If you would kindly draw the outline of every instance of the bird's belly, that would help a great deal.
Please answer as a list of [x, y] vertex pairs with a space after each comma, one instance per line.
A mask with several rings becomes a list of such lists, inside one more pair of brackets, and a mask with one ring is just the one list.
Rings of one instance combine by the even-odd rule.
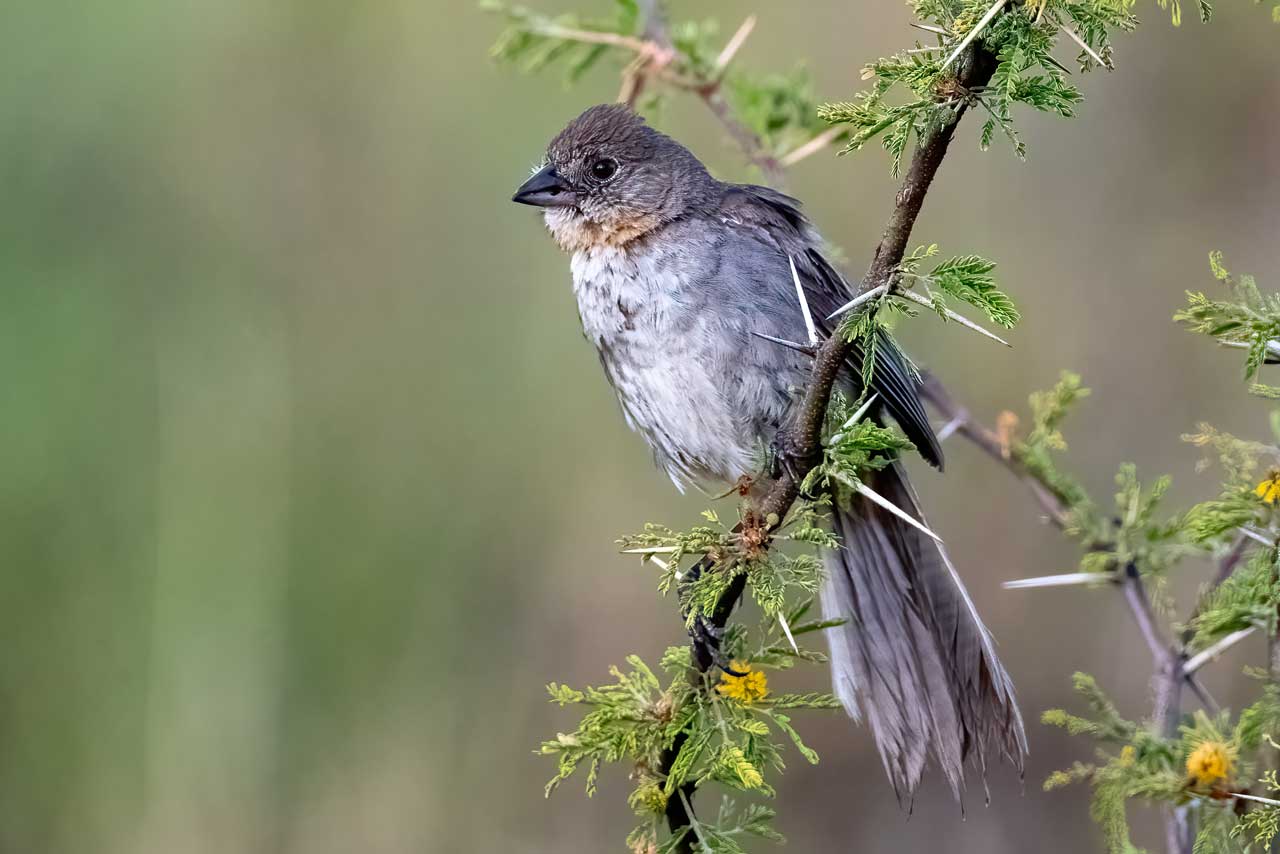
[[758, 450], [762, 441], [753, 414], [734, 410], [725, 394], [728, 378], [717, 374], [696, 353], [624, 345], [600, 354], [630, 426], [645, 438], [657, 460], [678, 485], [716, 481], [732, 482], [741, 476], [753, 473], [758, 466]]
[[629, 425], [645, 438], [657, 460], [679, 486], [715, 481], [732, 481], [757, 469], [761, 439], [761, 412], [742, 406], [735, 340], [716, 326], [712, 309], [698, 304], [687, 281], [652, 259], [630, 257], [620, 251], [576, 254], [573, 260], [574, 285], [585, 335], [596, 346], [607, 376], [614, 387]]

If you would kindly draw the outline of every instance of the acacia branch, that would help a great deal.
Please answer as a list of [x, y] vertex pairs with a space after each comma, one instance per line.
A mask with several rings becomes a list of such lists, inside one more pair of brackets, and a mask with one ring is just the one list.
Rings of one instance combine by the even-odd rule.
[[[1195, 679], [1197, 667], [1188, 666], [1186, 648], [1192, 636], [1189, 630], [1173, 641], [1165, 640], [1157, 624], [1154, 611], [1137, 565], [1131, 562], [1112, 572], [1113, 581], [1120, 586], [1134, 620], [1153, 658], [1153, 699], [1152, 726], [1164, 739], [1176, 736], [1180, 714], [1183, 685], [1189, 686], [1206, 705], [1213, 706], [1212, 700]], [[1066, 501], [1024, 465], [995, 432], [974, 420], [966, 410], [956, 404], [937, 380], [930, 376], [925, 379], [921, 395], [947, 420], [950, 431], [965, 438], [1029, 486], [1051, 522], [1060, 529], [1066, 530], [1070, 517], [1070, 508]], [[1184, 807], [1167, 806], [1163, 823], [1168, 854], [1184, 854], [1192, 848], [1191, 825]], [[1242, 559], [1248, 540], [1242, 534], [1219, 562], [1210, 590], [1230, 578]], [[1280, 656], [1273, 656], [1273, 667], [1280, 668]], [[1203, 605], [1203, 599], [1193, 613], [1193, 619]], [[1109, 544], [1099, 544], [1099, 548], [1107, 548]]]
[[[676, 54], [659, 0], [645, 0], [639, 5], [645, 21], [645, 43], [651, 50], [668, 58], [662, 64], [648, 63], [637, 71], [637, 90], [643, 86], [643, 78], [651, 74], [670, 85], [696, 94], [723, 126], [748, 161], [760, 169], [769, 184], [779, 188], [785, 184], [784, 169], [773, 155], [769, 153], [758, 136], [734, 116], [721, 91], [723, 81], [730, 63], [754, 28], [755, 16], [749, 16], [731, 38], [717, 59], [715, 69], [710, 78], [691, 78], [673, 74], [665, 67]], [[624, 83], [624, 94], [628, 89]]]
[[[741, 526], [772, 530], [780, 525], [800, 495], [800, 487], [805, 475], [821, 461], [821, 434], [836, 378], [844, 368], [853, 345], [845, 336], [836, 334], [825, 340], [815, 354], [813, 369], [795, 420], [778, 434], [778, 446], [788, 450], [790, 464], [770, 483], [766, 492], [744, 512]], [[860, 286], [860, 293], [889, 285], [905, 253], [914, 224], [967, 105], [962, 102], [956, 110], [939, 110], [932, 128], [922, 135], [873, 258]], [[985, 86], [997, 66], [996, 57], [976, 46], [968, 50], [957, 69], [957, 83], [966, 90]], [[746, 575], [737, 575], [719, 600], [709, 620], [713, 632], [722, 631], [745, 588]], [[669, 798], [666, 813], [669, 825], [674, 833], [689, 826], [691, 818], [684, 804], [692, 802], [688, 790], [681, 798]], [[693, 644], [693, 659], [700, 682], [713, 665], [717, 652], [697, 640]], [[661, 772], [668, 772], [685, 741], [678, 735], [670, 749], [662, 754]], [[675, 851], [692, 852], [692, 843], [687, 834]], [[704, 98], [715, 112], [719, 100]]]

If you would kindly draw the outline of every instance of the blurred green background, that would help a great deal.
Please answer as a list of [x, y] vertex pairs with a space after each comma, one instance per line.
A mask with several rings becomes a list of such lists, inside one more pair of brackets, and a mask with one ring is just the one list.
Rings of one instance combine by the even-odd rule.
[[[594, 682], [631, 650], [652, 659], [682, 632], [672, 604], [653, 595], [653, 572], [615, 554], [614, 537], [648, 519], [687, 524], [705, 502], [676, 496], [623, 423], [578, 325], [566, 265], [532, 212], [507, 201], [552, 134], [585, 105], [615, 97], [617, 79], [604, 67], [575, 90], [493, 67], [485, 53], [500, 24], [466, 4], [409, 0], [9, 3], [0, 40], [0, 272], [0, 850], [16, 852], [485, 852], [618, 851], [631, 820], [618, 773], [588, 803], [572, 785], [545, 803], [541, 786], [553, 768], [531, 750], [574, 718], [542, 701], [545, 681]], [[1117, 73], [1087, 76], [1080, 120], [1021, 115], [1032, 160], [1019, 164], [1001, 141], [985, 155], [967, 126], [929, 201], [916, 238], [994, 257], [1026, 317], [1010, 352], [925, 320], [904, 331], [909, 348], [987, 420], [1072, 366], [1096, 391], [1069, 428], [1074, 462], [1103, 497], [1118, 461], [1176, 475], [1174, 500], [1191, 501], [1215, 488], [1178, 436], [1202, 420], [1261, 436], [1267, 407], [1243, 395], [1237, 354], [1219, 352], [1168, 322], [1186, 288], [1210, 288], [1206, 250], [1225, 249], [1229, 264], [1279, 288], [1280, 30], [1252, 3], [1223, 3], [1217, 23], [1170, 28], [1166, 14], [1143, 0], [1144, 29], [1119, 43]], [[1042, 794], [1044, 774], [1091, 750], [1033, 722], [1043, 707], [1070, 703], [1070, 672], [1092, 670], [1132, 716], [1147, 709], [1148, 654], [1109, 590], [1001, 591], [1002, 579], [1070, 570], [1075, 552], [1039, 520], [1024, 489], [968, 448], [953, 445], [945, 479], [921, 471], [918, 484], [1016, 678], [1033, 746], [1025, 788], [1007, 768], [992, 773], [992, 807], [971, 791], [967, 821], [935, 780], [918, 795], [912, 816], [896, 806], [866, 732], [835, 716], [800, 721], [825, 759], [817, 769], [797, 763], [780, 788], [781, 825], [795, 851], [1080, 851], [1097, 846], [1082, 791]], [[675, 14], [761, 17], [740, 62], [781, 71], [805, 59], [826, 98], [852, 95], [863, 62], [914, 40], [900, 2], [801, 4], [679, 3]], [[793, 172], [792, 189], [860, 271], [894, 194], [882, 152], [814, 157]], [[699, 104], [676, 103], [660, 120], [725, 177], [750, 178]], [[1237, 695], [1239, 664], [1261, 653], [1248, 644], [1209, 678], [1224, 701]], [[1177, 589], [1185, 601], [1205, 568], [1190, 565]]]

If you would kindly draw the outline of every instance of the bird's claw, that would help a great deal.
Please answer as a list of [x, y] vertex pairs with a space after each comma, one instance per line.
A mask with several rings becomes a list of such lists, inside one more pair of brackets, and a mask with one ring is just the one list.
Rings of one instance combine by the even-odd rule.
[[722, 649], [724, 629], [716, 625], [704, 615], [698, 614], [689, 629], [689, 634], [695, 648], [695, 657], [700, 660], [707, 661], [729, 675], [739, 677], [745, 675], [734, 669], [731, 663], [724, 655]]
[[801, 454], [794, 440], [786, 429], [776, 433], [770, 444], [770, 450], [771, 476], [775, 479], [781, 476], [784, 472], [791, 478], [797, 482], [801, 480], [801, 470], [798, 464]]

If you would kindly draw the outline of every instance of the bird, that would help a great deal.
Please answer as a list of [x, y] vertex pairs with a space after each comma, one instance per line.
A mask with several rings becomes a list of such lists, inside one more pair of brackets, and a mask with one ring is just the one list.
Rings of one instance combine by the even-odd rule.
[[[812, 369], [808, 355], [774, 341], [806, 341], [807, 324], [799, 307], [792, 267], [822, 333], [832, 334], [838, 322], [826, 319], [855, 293], [827, 256], [824, 242], [796, 199], [768, 187], [718, 181], [688, 148], [657, 130], [625, 104], [604, 104], [586, 109], [551, 140], [541, 167], [518, 188], [512, 201], [541, 208], [547, 230], [570, 258], [571, 279], [584, 335], [594, 347], [628, 425], [646, 440], [658, 465], [681, 490], [760, 481], [762, 456], [792, 417]], [[989, 754], [1008, 760], [1021, 772], [1028, 745], [1012, 682], [965, 587], [940, 544], [897, 514], [859, 495], [831, 508], [831, 526], [840, 546], [823, 550], [824, 579], [820, 594], [824, 619], [845, 621], [827, 632], [834, 693], [851, 718], [868, 723], [887, 775], [900, 800], [913, 795], [932, 759], [960, 800], [969, 764], [978, 766], [984, 782]], [[887, 333], [878, 332], [868, 393], [876, 420], [892, 419], [930, 465], [942, 469], [943, 452], [920, 400], [920, 374]], [[899, 460], [869, 474], [868, 486], [923, 525], [924, 514]], [[863, 352], [855, 346], [838, 384], [855, 399], [862, 391]]]

